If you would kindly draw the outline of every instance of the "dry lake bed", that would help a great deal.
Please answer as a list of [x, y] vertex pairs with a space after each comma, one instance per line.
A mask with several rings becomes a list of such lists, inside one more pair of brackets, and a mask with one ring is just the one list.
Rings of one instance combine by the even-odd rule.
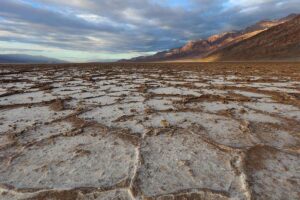
[[114, 63], [110, 64], [20, 65], [0, 65], [0, 199], [7, 200], [23, 199], [44, 200], [103, 200], [118, 199], [122, 200], [145, 199], [149, 200], [190, 199], [216, 200], [241, 199], [300, 199], [300, 63], [166, 63], [130, 64]]

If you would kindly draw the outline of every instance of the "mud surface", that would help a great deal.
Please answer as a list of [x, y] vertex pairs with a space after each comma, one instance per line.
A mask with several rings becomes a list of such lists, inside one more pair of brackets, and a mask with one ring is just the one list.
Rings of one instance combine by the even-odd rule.
[[72, 199], [85, 200], [120, 199], [124, 200], [135, 199], [225, 199], [300, 199], [300, 64], [294, 63], [209, 63], [129, 64], [114, 63], [116, 64], [20, 65], [0, 65], [0, 199]]

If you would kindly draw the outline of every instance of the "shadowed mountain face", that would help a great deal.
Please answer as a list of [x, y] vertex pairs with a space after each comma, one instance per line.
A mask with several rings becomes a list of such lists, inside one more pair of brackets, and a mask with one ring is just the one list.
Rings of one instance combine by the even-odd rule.
[[65, 63], [65, 61], [59, 60], [57, 59], [40, 56], [34, 56], [22, 54], [3, 54], [1, 55], [0, 56], [0, 63], [36, 63]]
[[182, 47], [173, 49], [167, 51], [159, 52], [151, 56], [147, 56], [137, 57], [126, 61], [140, 62], [163, 61], [170, 61], [192, 59], [197, 59], [201, 58], [206, 57], [211, 54], [222, 49], [233, 45], [245, 40], [253, 37], [273, 27], [287, 22], [293, 19], [298, 15], [292, 14], [284, 18], [277, 20], [268, 21], [264, 20], [257, 23], [243, 30], [238, 31], [226, 32], [219, 34], [214, 35], [204, 40], [191, 41]]
[[245, 60], [300, 60], [300, 15], [287, 22], [271, 28], [246, 40], [240, 42], [213, 53], [206, 58], [209, 61], [222, 61]]

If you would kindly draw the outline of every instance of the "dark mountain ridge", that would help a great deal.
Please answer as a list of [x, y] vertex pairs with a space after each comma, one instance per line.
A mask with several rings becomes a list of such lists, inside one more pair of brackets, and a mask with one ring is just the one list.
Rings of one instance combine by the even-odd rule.
[[281, 24], [268, 29], [252, 37], [235, 44], [219, 50], [211, 54], [206, 57], [207, 61], [223, 61], [256, 60], [287, 60], [300, 61], [300, 14], [291, 20]]
[[120, 60], [123, 62], [146, 62], [169, 61], [196, 59], [203, 58], [207, 57], [214, 52], [219, 51], [227, 47], [238, 43], [249, 38], [256, 36], [256, 35], [273, 27], [287, 22], [295, 18], [298, 14], [292, 14], [288, 16], [277, 20], [264, 20], [257, 23], [242, 30], [238, 31], [226, 32], [219, 34], [214, 35], [206, 39], [202, 39], [194, 41], [190, 41], [182, 47], [160, 52], [150, 56], [143, 56], [134, 58], [127, 60]]

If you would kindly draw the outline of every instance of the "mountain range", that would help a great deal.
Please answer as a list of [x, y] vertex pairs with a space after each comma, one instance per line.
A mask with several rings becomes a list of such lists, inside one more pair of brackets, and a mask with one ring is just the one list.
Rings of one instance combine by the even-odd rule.
[[296, 14], [288, 15], [290, 16], [275, 20], [264, 20], [257, 23], [242, 30], [236, 31], [226, 32], [214, 35], [206, 39], [202, 39], [194, 41], [190, 41], [182, 47], [172, 49], [160, 52], [150, 56], [143, 56], [134, 58], [127, 60], [120, 60], [123, 62], [149, 62], [172, 61], [226, 61], [259, 60], [300, 60], [300, 15]]
[[42, 56], [35, 56], [23, 54], [0, 54], [0, 63], [16, 64], [23, 63], [34, 64], [45, 63], [49, 64], [60, 63], [64, 63], [66, 62], [58, 59], [50, 58]]

